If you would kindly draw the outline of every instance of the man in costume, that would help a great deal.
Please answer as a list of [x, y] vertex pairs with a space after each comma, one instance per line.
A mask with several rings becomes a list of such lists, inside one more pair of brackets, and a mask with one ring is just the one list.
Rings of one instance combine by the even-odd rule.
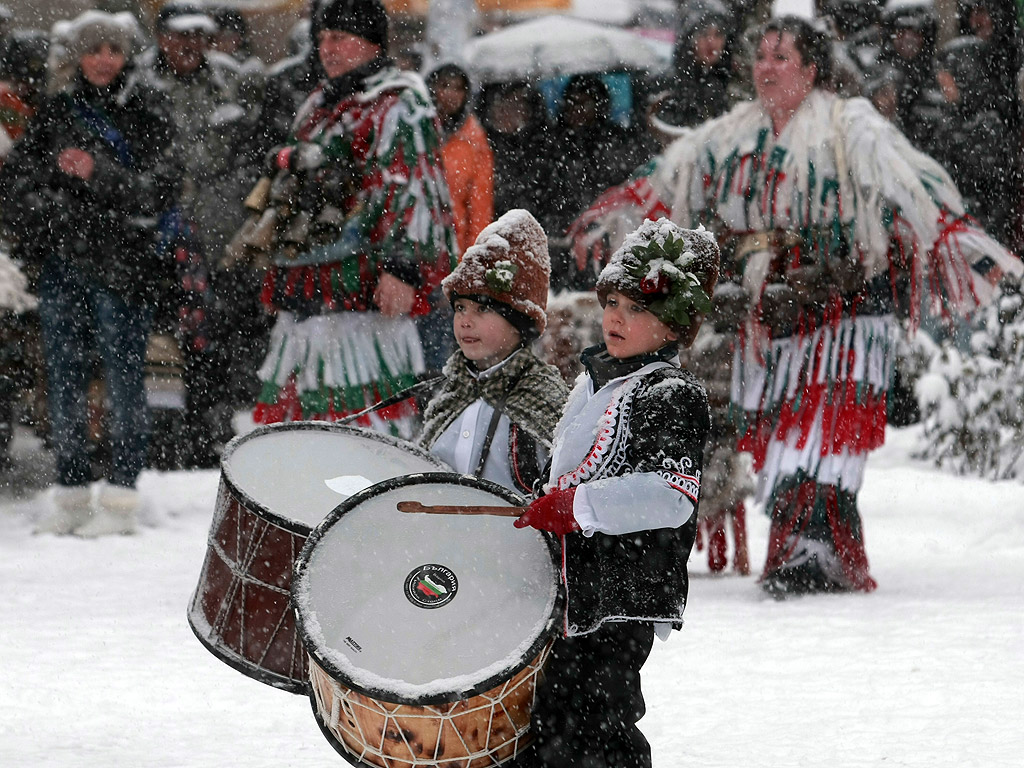
[[654, 217], [667, 210], [684, 227], [703, 223], [717, 232], [723, 251], [723, 276], [715, 295], [717, 313], [740, 316], [732, 374], [732, 406], [741, 423], [739, 448], [753, 452], [759, 494], [772, 518], [768, 557], [760, 583], [774, 597], [813, 591], [873, 590], [857, 503], [868, 453], [883, 443], [899, 304], [917, 321], [921, 307], [962, 316], [991, 300], [1004, 273], [1022, 274], [1021, 263], [975, 225], [945, 169], [917, 150], [864, 99], [842, 100], [823, 88], [830, 76], [829, 38], [803, 19], [785, 17], [771, 21], [762, 31], [753, 68], [756, 99], [681, 135], [660, 158], [629, 184], [605, 194], [575, 225], [578, 259], [640, 217]]
[[[333, 0], [322, 7], [316, 42], [326, 77], [300, 108], [286, 145], [271, 150], [268, 160], [273, 176], [249, 226], [235, 239], [235, 255], [269, 260], [262, 298], [277, 314], [267, 356], [258, 374], [264, 386], [254, 416], [258, 423], [315, 418], [332, 420], [360, 410], [412, 384], [424, 369], [423, 348], [412, 317], [430, 312], [429, 294], [450, 271], [457, 251], [448, 193], [441, 166], [435, 112], [423, 81], [416, 75], [396, 69], [386, 55], [388, 21], [379, 0]], [[373, 414], [374, 424], [408, 436], [411, 429], [412, 405], [401, 403]]]

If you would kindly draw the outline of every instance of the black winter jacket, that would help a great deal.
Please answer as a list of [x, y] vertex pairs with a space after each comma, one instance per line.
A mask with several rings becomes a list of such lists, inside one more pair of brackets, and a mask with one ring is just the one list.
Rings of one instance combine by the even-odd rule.
[[[621, 491], [626, 490], [625, 516], [656, 519], [662, 516], [651, 506], [663, 503], [667, 492], [687, 497], [693, 508], [689, 518], [680, 527], [659, 527], [616, 535], [596, 532], [587, 537], [581, 531], [564, 537], [564, 579], [567, 591], [566, 635], [587, 634], [608, 621], [632, 620], [669, 623], [680, 628], [688, 590], [687, 561], [696, 535], [698, 498], [703, 453], [710, 426], [710, 412], [706, 392], [693, 375], [672, 365], [643, 374], [637, 386], [627, 385], [622, 399], [605, 410], [609, 430], [597, 429], [597, 442], [569, 485], [593, 484], [609, 478], [622, 478]], [[587, 433], [586, 425], [570, 421], [577, 392], [570, 396], [567, 412], [556, 432], [556, 442], [563, 438], [563, 429], [576, 428]], [[612, 361], [614, 377], [639, 369], [656, 358], [649, 357], [630, 361]], [[595, 371], [592, 349], [583, 358], [589, 370]], [[665, 486], [651, 494], [652, 480]], [[593, 384], [597, 391], [604, 384], [599, 377]], [[638, 488], [634, 495], [626, 485]]]
[[[173, 274], [173, 264], [157, 262], [156, 237], [161, 214], [173, 206], [182, 175], [171, 150], [174, 133], [168, 102], [160, 93], [138, 85], [125, 88], [123, 75], [108, 88], [98, 89], [80, 77], [69, 90], [48, 97], [0, 171], [0, 200], [3, 222], [16, 240], [19, 257], [38, 269], [62, 267], [74, 277], [108, 289], [131, 301], [148, 300]], [[92, 176], [86, 181], [63, 173], [57, 165], [61, 151], [71, 148], [87, 151], [95, 160]]]

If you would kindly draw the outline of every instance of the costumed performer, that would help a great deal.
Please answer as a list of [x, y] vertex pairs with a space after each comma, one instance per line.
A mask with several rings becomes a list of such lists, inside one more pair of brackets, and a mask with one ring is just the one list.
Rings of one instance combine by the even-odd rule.
[[883, 443], [898, 311], [902, 306], [915, 328], [922, 308], [948, 316], [964, 316], [993, 299], [1004, 274], [1021, 275], [1022, 263], [977, 226], [946, 171], [918, 150], [864, 98], [841, 99], [826, 90], [831, 70], [829, 37], [804, 19], [785, 17], [768, 22], [760, 34], [752, 72], [757, 98], [686, 132], [628, 185], [605, 194], [575, 225], [578, 259], [638, 217], [665, 214], [684, 225], [706, 224], [718, 234], [723, 254], [723, 280], [715, 297], [716, 311], [735, 313], [737, 303], [750, 311], [738, 333], [732, 373], [732, 404], [741, 420], [740, 447], [753, 453], [759, 496], [771, 518], [769, 550], [760, 584], [773, 597], [816, 591], [873, 591], [857, 500], [868, 454]]
[[531, 495], [551, 450], [552, 433], [569, 393], [558, 369], [539, 360], [529, 346], [545, 331], [550, 272], [546, 233], [530, 213], [522, 209], [510, 211], [485, 228], [462, 256], [458, 266], [441, 285], [454, 310], [453, 329], [459, 348], [448, 360], [443, 368], [444, 382], [426, 408], [419, 443], [459, 472], [490, 480], [520, 493]]
[[521, 765], [650, 767], [650, 746], [636, 724], [645, 711], [639, 675], [657, 634], [664, 639], [681, 625], [688, 587], [687, 560], [695, 538], [703, 452], [711, 422], [706, 391], [691, 373], [678, 367], [678, 350], [691, 344], [707, 310], [718, 273], [719, 248], [706, 230], [683, 230], [665, 219], [645, 222], [625, 241], [601, 274], [596, 288], [603, 307], [603, 343], [582, 353], [585, 372], [579, 377], [556, 429], [550, 470], [543, 492], [514, 523], [560, 534], [563, 552], [563, 579], [567, 596], [563, 638], [555, 642], [530, 722], [535, 741], [523, 757]]
[[[257, 375], [264, 384], [253, 418], [260, 423], [316, 418], [335, 421], [412, 385], [424, 370], [423, 347], [412, 317], [430, 312], [429, 295], [452, 268], [457, 250], [448, 193], [441, 166], [436, 113], [420, 76], [397, 69], [387, 56], [388, 15], [379, 0], [331, 0], [322, 7], [317, 44], [326, 77], [299, 109], [287, 144], [271, 151], [268, 160], [275, 172], [272, 181], [264, 180], [248, 201], [257, 211], [228, 248], [228, 258], [270, 258], [261, 299], [278, 314], [266, 358]], [[379, 411], [359, 421], [409, 437], [415, 416], [414, 404], [406, 401]]]

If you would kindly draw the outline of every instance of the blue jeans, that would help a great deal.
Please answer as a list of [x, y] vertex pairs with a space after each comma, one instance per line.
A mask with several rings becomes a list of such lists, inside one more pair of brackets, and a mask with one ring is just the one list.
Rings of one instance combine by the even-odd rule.
[[82, 275], [51, 264], [44, 268], [39, 285], [39, 311], [48, 378], [48, 400], [52, 439], [57, 456], [58, 481], [63, 485], [84, 485], [92, 480], [86, 431], [88, 422], [87, 389], [91, 377], [90, 352], [94, 344], [102, 359], [109, 417], [112, 463], [110, 482], [132, 488], [144, 464], [148, 437], [149, 417], [144, 388], [144, 361], [151, 313], [148, 308], [128, 303], [112, 292], [86, 280]]

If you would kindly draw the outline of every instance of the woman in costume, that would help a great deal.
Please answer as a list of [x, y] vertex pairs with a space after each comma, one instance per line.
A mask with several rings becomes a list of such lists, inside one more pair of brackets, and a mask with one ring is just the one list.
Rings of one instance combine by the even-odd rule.
[[684, 227], [702, 223], [716, 231], [723, 249], [723, 276], [716, 294], [716, 311], [739, 317], [732, 375], [732, 406], [741, 423], [740, 449], [753, 452], [759, 495], [772, 519], [768, 557], [760, 583], [774, 597], [813, 591], [873, 590], [857, 502], [868, 454], [883, 443], [897, 310], [901, 305], [916, 323], [921, 308], [963, 316], [992, 299], [1003, 273], [1021, 274], [1021, 263], [975, 225], [947, 172], [919, 151], [864, 99], [840, 99], [825, 89], [830, 74], [829, 39], [804, 19], [785, 17], [769, 22], [761, 33], [752, 72], [757, 98], [680, 136], [661, 157], [628, 185], [605, 194], [575, 225], [578, 259], [642, 218], [668, 211]]

